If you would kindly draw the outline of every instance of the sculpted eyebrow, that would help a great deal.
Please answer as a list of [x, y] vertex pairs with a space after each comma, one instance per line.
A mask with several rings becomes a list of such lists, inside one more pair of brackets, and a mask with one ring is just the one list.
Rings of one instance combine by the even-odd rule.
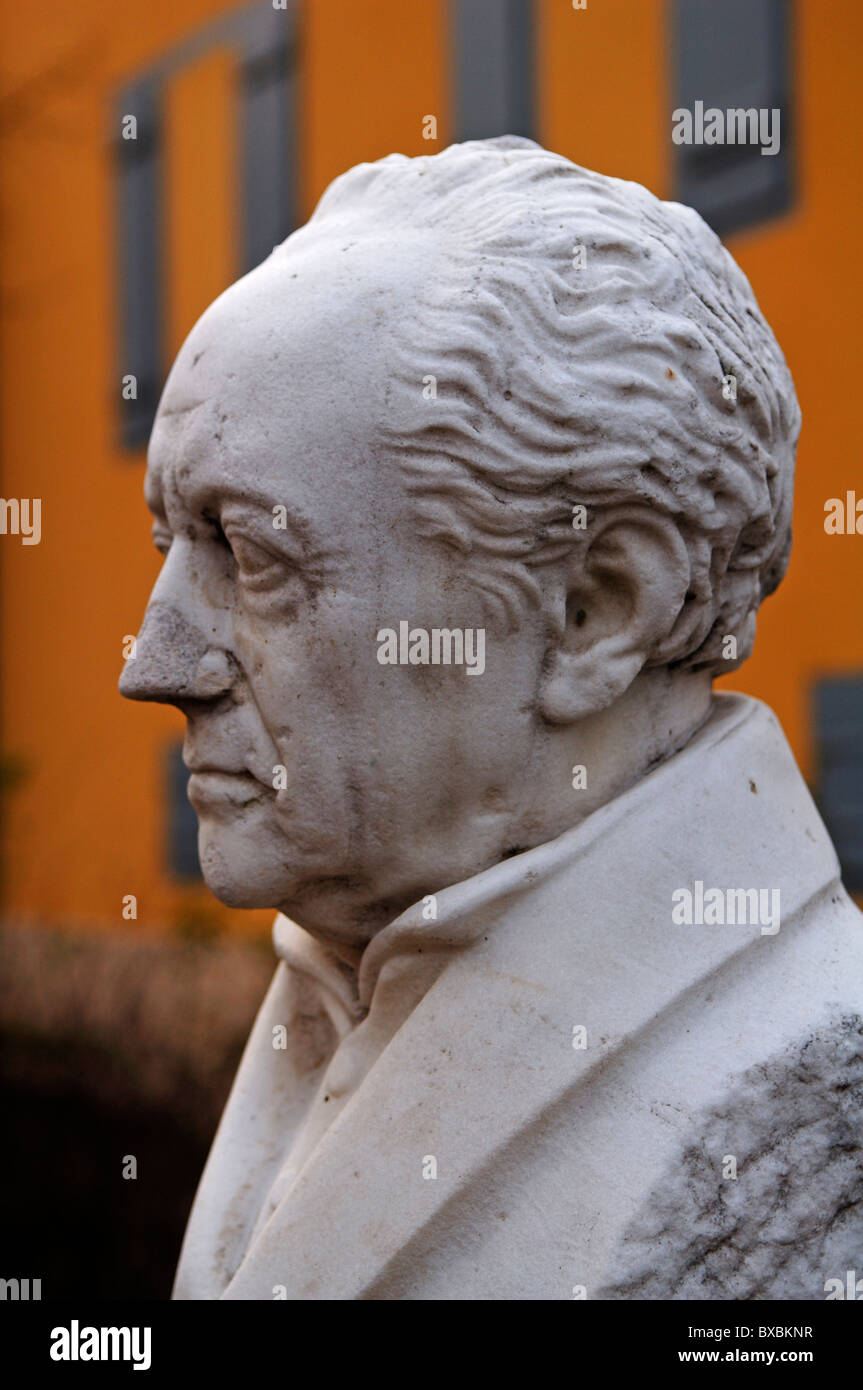
[[292, 500], [278, 497], [271, 492], [240, 487], [226, 487], [221, 479], [192, 476], [181, 464], [164, 473], [153, 485], [151, 510], [158, 516], [166, 518], [165, 496], [175, 499], [189, 516], [198, 516], [209, 523], [219, 525], [252, 523], [278, 544], [279, 538], [293, 542], [300, 548], [304, 564], [322, 567], [332, 561], [331, 547], [323, 543], [310, 519]]
[[256, 530], [278, 546], [280, 540], [295, 547], [294, 559], [323, 579], [334, 558], [331, 547], [322, 542], [316, 529], [305, 515], [291, 502], [275, 498], [270, 494], [214, 490], [208, 494], [208, 504], [201, 514], [218, 518], [222, 526], [253, 524]]
[[215, 510], [224, 521], [250, 519], [257, 521], [266, 520], [268, 525], [272, 525], [276, 534], [292, 533], [305, 548], [320, 553], [321, 546], [311, 524], [305, 516], [298, 512], [294, 504], [275, 499], [268, 495], [249, 493], [244, 491], [242, 495], [231, 491], [222, 493], [211, 494], [208, 510]]

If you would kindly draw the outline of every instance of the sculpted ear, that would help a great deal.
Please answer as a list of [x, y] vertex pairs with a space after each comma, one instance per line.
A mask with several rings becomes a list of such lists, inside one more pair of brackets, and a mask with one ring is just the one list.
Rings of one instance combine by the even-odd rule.
[[676, 624], [687, 599], [690, 580], [690, 558], [675, 521], [644, 506], [608, 520], [595, 519], [574, 555], [570, 570], [550, 592], [547, 614], [552, 639], [541, 684], [540, 710], [546, 721], [563, 725], [610, 706], [626, 690]]

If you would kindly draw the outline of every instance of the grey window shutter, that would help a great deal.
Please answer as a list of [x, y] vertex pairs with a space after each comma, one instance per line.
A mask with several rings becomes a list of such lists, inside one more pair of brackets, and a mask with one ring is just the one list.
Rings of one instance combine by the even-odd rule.
[[166, 848], [169, 873], [175, 878], [182, 880], [196, 880], [202, 878], [198, 853], [198, 826], [197, 817], [187, 797], [188, 773], [182, 758], [182, 743], [176, 743], [168, 749], [166, 761], [167, 807], [167, 843]]
[[295, 193], [297, 129], [295, 65], [293, 61], [293, 14], [268, 8], [251, 12], [240, 67], [240, 109], [243, 180], [242, 233], [243, 270], [250, 270], [268, 256], [276, 245], [286, 238], [296, 223]]
[[726, 234], [787, 210], [792, 202], [793, 141], [790, 61], [793, 0], [673, 0], [671, 9], [674, 87], [673, 107], [693, 111], [697, 100], [707, 108], [780, 111], [780, 150], [774, 155], [762, 155], [760, 144], [674, 145], [674, 198], [695, 208], [719, 234]]
[[456, 140], [481, 139], [510, 134], [534, 138], [534, 0], [451, 0], [451, 29], [454, 48], [454, 125]]
[[846, 887], [853, 892], [863, 892], [863, 673], [861, 675], [821, 680], [815, 687], [815, 721], [817, 765], [816, 800], [838, 854]]
[[[162, 385], [162, 331], [161, 146], [160, 89], [157, 83], [142, 83], [128, 86], [120, 95], [116, 110], [117, 132], [117, 241], [119, 305], [119, 377], [133, 375], [136, 380], [136, 398], [123, 399], [119, 379], [115, 386], [121, 401], [121, 439], [125, 448], [136, 449], [147, 443]], [[133, 115], [137, 123], [136, 139], [123, 139], [121, 133], [123, 116]]]

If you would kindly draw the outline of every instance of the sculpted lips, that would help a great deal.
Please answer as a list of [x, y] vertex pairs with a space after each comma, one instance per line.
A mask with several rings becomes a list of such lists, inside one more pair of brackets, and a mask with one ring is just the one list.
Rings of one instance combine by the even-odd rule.
[[194, 765], [190, 769], [191, 774], [188, 785], [188, 796], [191, 803], [196, 808], [227, 802], [239, 808], [261, 800], [268, 789], [247, 771], [228, 771], [216, 768]]

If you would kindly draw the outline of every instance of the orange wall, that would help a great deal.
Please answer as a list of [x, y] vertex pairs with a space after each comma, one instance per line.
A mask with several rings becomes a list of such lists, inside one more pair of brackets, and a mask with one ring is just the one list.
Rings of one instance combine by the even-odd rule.
[[[432, 152], [450, 143], [447, 0], [355, 0], [305, 0], [302, 24], [301, 122], [304, 129], [302, 200], [304, 216], [308, 216], [331, 180], [358, 162], [375, 160], [395, 151], [413, 156]], [[438, 118], [438, 143], [422, 139], [422, 117], [431, 114]]]
[[[158, 566], [142, 498], [143, 456], [120, 452], [115, 438], [120, 375], [115, 327], [111, 102], [116, 89], [176, 43], [232, 7], [205, 0], [125, 0], [106, 20], [102, 0], [77, 0], [74, 7], [7, 9], [2, 63], [4, 255], [0, 376], [4, 424], [3, 495], [43, 497], [43, 539], [38, 548], [0, 537], [4, 753], [23, 756], [30, 773], [10, 800], [4, 835], [7, 907], [14, 912], [64, 919], [119, 920], [123, 894], [139, 896], [139, 922], [168, 922], [209, 895], [169, 883], [163, 866], [164, 802], [161, 749], [183, 729], [176, 711], [124, 704], [116, 694], [123, 635], [135, 632]], [[813, 768], [807, 687], [815, 673], [863, 669], [862, 539], [824, 534], [823, 501], [856, 485], [863, 496], [856, 389], [861, 268], [858, 247], [861, 118], [857, 66], [863, 35], [863, 8], [800, 0], [795, 81], [798, 200], [791, 214], [730, 241], [787, 353], [805, 413], [797, 489], [795, 550], [789, 578], [763, 611], [755, 656], [729, 683], [763, 697], [777, 710], [807, 773]], [[447, 4], [437, 0], [305, 0], [301, 25], [301, 205], [306, 216], [330, 179], [352, 164], [398, 150], [412, 155], [444, 147], [452, 133]], [[662, 196], [670, 194], [670, 122], [666, 14], [664, 0], [601, 0], [575, 12], [568, 0], [539, 0], [538, 138], [583, 164], [642, 181]], [[169, 80], [166, 113], [167, 335], [175, 348], [208, 302], [237, 275], [237, 160], [231, 56], [216, 48]], [[211, 905], [206, 910], [244, 930], [264, 931], [269, 915], [233, 913]], [[438, 116], [438, 144], [422, 140], [422, 119]]]
[[863, 537], [827, 535], [824, 530], [824, 502], [853, 488], [863, 498], [863, 436], [860, 413], [860, 324], [863, 295], [859, 216], [863, 187], [860, 153], [863, 134], [859, 65], [863, 44], [863, 8], [855, 4], [836, 6], [805, 0], [798, 7], [795, 77], [798, 198], [793, 212], [776, 224], [729, 240], [729, 247], [747, 273], [789, 362], [804, 416], [797, 468], [792, 561], [785, 582], [763, 608], [754, 656], [735, 676], [733, 684], [760, 696], [776, 709], [806, 774], [814, 771], [810, 687], [816, 676], [863, 669]]
[[[0, 387], [4, 422], [3, 495], [43, 497], [43, 538], [39, 547], [23, 547], [6, 536], [0, 550], [4, 753], [23, 757], [28, 777], [10, 800], [4, 837], [5, 905], [13, 912], [53, 918], [119, 921], [123, 895], [137, 895], [139, 923], [170, 921], [191, 901], [207, 901], [201, 890], [176, 888], [164, 876], [163, 748], [183, 732], [178, 711], [129, 706], [116, 695], [123, 636], [137, 631], [147, 593], [159, 569], [142, 495], [144, 453], [129, 455], [116, 444], [121, 364], [116, 335], [113, 156], [115, 90], [174, 43], [231, 6], [207, 0], [132, 0], [111, 9], [109, 23], [100, 0], [77, 0], [76, 6], [17, 11], [14, 40], [3, 43], [3, 93], [21, 93], [16, 127], [4, 137], [5, 275]], [[233, 155], [224, 66], [217, 55], [171, 80], [167, 101], [166, 241], [172, 255], [167, 312], [170, 341], [177, 344], [211, 297], [235, 277], [231, 207], [236, 191], [221, 182]], [[235, 923], [257, 925], [248, 914], [230, 914]]]

